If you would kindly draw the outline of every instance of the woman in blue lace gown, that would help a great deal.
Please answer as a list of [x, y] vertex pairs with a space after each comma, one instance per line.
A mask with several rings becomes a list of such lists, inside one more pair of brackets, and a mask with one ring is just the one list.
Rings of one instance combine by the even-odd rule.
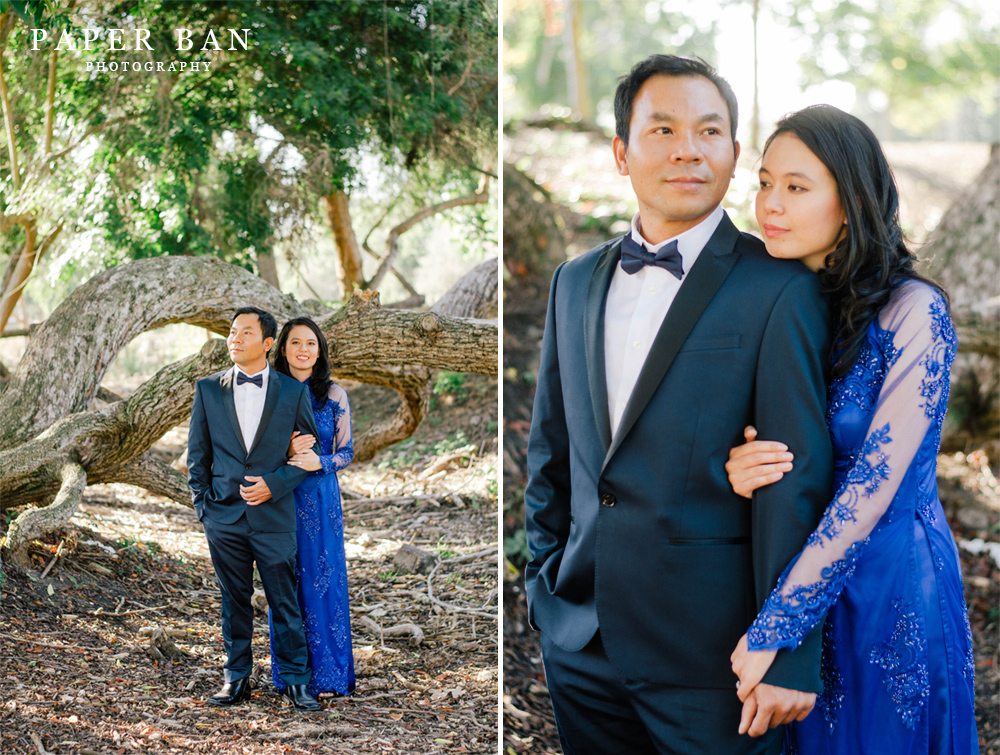
[[[337, 473], [349, 464], [353, 457], [350, 408], [346, 391], [330, 379], [328, 348], [324, 335], [315, 323], [307, 318], [297, 318], [285, 323], [278, 337], [274, 369], [309, 384], [321, 451], [319, 457], [311, 450], [316, 440], [310, 435], [292, 437], [289, 463], [306, 468], [311, 473], [294, 491], [297, 519], [299, 599], [303, 615], [312, 675], [308, 687], [310, 693], [319, 698], [350, 694], [355, 688], [341, 500]], [[272, 640], [272, 682], [279, 693], [285, 689], [279, 674]]]
[[[787, 727], [784, 752], [817, 755], [977, 754], [979, 750], [975, 725], [972, 646], [957, 549], [937, 494], [936, 462], [957, 342], [944, 293], [913, 271], [914, 256], [904, 246], [898, 218], [898, 196], [890, 168], [874, 135], [860, 120], [829, 106], [815, 106], [783, 118], [765, 146], [755, 211], [770, 255], [799, 260], [819, 273], [830, 296], [837, 328], [827, 417], [835, 453], [835, 494], [821, 521], [798, 556], [789, 565], [732, 657], [741, 699], [745, 701], [743, 728], [756, 735], [781, 721], [756, 721], [752, 692], [780, 648], [796, 649], [805, 636], [823, 622], [822, 692], [812, 713]], [[809, 449], [787, 449], [776, 441], [753, 441], [733, 450], [727, 469], [735, 490], [743, 495], [779, 479], [791, 466], [791, 450], [806, 459]]]

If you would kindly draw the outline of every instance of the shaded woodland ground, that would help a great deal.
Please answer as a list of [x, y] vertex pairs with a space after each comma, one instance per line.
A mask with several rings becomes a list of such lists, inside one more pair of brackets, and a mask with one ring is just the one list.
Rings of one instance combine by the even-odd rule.
[[[4, 755], [166, 753], [271, 754], [284, 753], [495, 753], [497, 749], [497, 380], [442, 372], [428, 418], [412, 438], [385, 451], [368, 464], [356, 464], [341, 473], [357, 686], [354, 696], [327, 701], [320, 713], [299, 713], [270, 687], [266, 612], [257, 612], [254, 651], [259, 681], [250, 703], [224, 711], [204, 704], [221, 684], [220, 600], [203, 535], [191, 509], [122, 484], [89, 487], [79, 511], [63, 531], [32, 546], [32, 569], [25, 574], [10, 568], [0, 590], [0, 752]], [[344, 382], [352, 400], [355, 430], [392, 413], [393, 393], [377, 388]], [[437, 563], [431, 575], [404, 573], [392, 560], [403, 543], [433, 553]], [[153, 448], [169, 462], [185, 448], [186, 430], [175, 429]]]
[[[540, 277], [514, 276], [505, 283], [504, 328], [504, 416], [503, 420], [504, 534], [508, 555], [523, 543], [523, 492], [526, 481], [525, 455], [534, 387], [529, 377], [537, 373], [538, 348], [544, 324], [548, 282]], [[529, 628], [521, 573], [508, 567], [504, 581], [504, 636], [503, 661], [504, 755], [553, 755], [561, 752], [547, 691], [538, 634]], [[982, 755], [1000, 755], [1000, 569], [989, 553], [974, 554], [960, 548], [967, 601], [974, 640], [976, 676], [976, 715]], [[1000, 492], [996, 485], [996, 458], [991, 470], [983, 453], [975, 454], [943, 454], [939, 459], [939, 483], [942, 499], [957, 540], [997, 541], [995, 510], [1000, 509]]]

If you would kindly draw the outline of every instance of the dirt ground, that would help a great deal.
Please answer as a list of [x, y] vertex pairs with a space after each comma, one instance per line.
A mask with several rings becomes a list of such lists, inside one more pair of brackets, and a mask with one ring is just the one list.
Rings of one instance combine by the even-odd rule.
[[[414, 438], [389, 449], [369, 463], [353, 465], [341, 473], [357, 688], [353, 696], [325, 701], [319, 713], [299, 713], [271, 687], [266, 612], [257, 612], [254, 651], [258, 683], [248, 704], [219, 710], [204, 703], [221, 685], [224, 656], [220, 628], [220, 600], [203, 535], [191, 509], [125, 485], [91, 486], [70, 526], [32, 547], [32, 569], [25, 574], [9, 567], [0, 590], [0, 753], [5, 755], [165, 753], [270, 754], [285, 753], [496, 753], [498, 749], [497, 408], [495, 379], [466, 376], [443, 385], [430, 415]], [[346, 384], [354, 409], [356, 429], [392, 410], [390, 394], [364, 385]], [[430, 575], [401, 573], [392, 560], [403, 543], [433, 553], [437, 566]], [[155, 448], [167, 459], [183, 450], [185, 430], [178, 427]]]
[[[537, 353], [544, 323], [547, 283], [539, 278], [515, 277], [505, 283], [504, 338], [503, 492], [505, 553], [516, 563], [523, 556], [523, 492], [526, 481], [525, 458], [533, 392], [532, 376], [537, 373]], [[528, 626], [522, 574], [510, 566], [504, 571], [503, 676], [503, 741], [505, 755], [555, 755], [561, 752], [546, 685], [538, 634]], [[960, 548], [966, 596], [973, 635], [976, 676], [976, 716], [982, 755], [1000, 755], [1000, 568], [987, 552], [977, 555]], [[1000, 508], [1000, 493], [996, 481], [996, 458], [991, 469], [983, 453], [942, 455], [939, 459], [939, 488], [956, 540], [979, 540], [995, 544], [1000, 538], [996, 513]]]

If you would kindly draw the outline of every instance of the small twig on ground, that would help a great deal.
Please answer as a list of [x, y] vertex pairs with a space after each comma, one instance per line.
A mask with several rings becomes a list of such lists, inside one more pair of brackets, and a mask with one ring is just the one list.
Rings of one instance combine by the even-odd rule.
[[29, 735], [38, 752], [38, 755], [54, 755], [54, 754], [46, 750], [43, 746], [39, 736], [33, 732]]
[[39, 641], [27, 638], [23, 638], [13, 635], [5, 633], [0, 633], [0, 637], [10, 639], [21, 643], [61, 650], [80, 650], [98, 652], [103, 652], [111, 649], [107, 647], [91, 647], [65, 644], [59, 645]]
[[440, 563], [456, 563], [466, 561], [473, 560], [479, 557], [493, 553], [498, 550], [498, 546], [491, 546], [491, 547], [472, 553], [443, 559]]
[[48, 574], [61, 554], [66, 540], [61, 540], [57, 549], [54, 555], [39, 577], [39, 579], [44, 579]]
[[442, 562], [437, 562], [427, 577], [427, 597], [436, 605], [451, 613], [463, 613], [498, 620], [498, 612], [490, 612], [480, 609], [473, 609], [448, 603], [437, 598], [433, 595], [432, 578]]

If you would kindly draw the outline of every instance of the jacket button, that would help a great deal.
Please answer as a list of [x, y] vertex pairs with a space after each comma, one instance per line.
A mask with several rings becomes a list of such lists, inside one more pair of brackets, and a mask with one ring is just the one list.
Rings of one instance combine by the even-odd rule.
[[605, 493], [600, 496], [600, 503], [605, 506], [612, 507], [616, 505], [616, 498], [613, 494]]
[[248, 470], [252, 469], [251, 468], [251, 465], [245, 465], [245, 469]]

